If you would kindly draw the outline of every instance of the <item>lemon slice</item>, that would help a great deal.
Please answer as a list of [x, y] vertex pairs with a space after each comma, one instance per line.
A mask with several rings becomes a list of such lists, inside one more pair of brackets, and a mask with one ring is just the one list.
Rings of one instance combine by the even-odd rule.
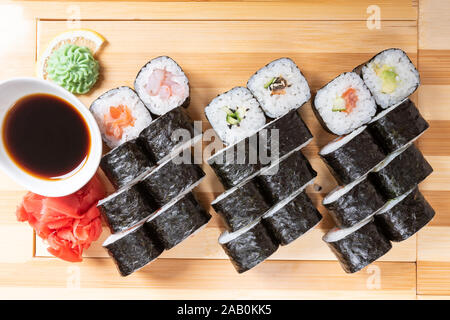
[[91, 51], [94, 56], [97, 53], [104, 43], [105, 39], [98, 33], [92, 30], [86, 29], [74, 29], [62, 33], [52, 39], [44, 52], [38, 61], [37, 66], [36, 72], [38, 77], [42, 79], [47, 79], [47, 62], [52, 53], [63, 45], [66, 44], [72, 44], [80, 46], [84, 46], [88, 47]]

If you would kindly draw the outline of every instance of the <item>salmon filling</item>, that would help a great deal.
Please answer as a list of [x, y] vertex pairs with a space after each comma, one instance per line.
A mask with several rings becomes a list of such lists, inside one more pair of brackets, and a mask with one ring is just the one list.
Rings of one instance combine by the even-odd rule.
[[130, 126], [134, 126], [136, 119], [132, 115], [131, 111], [128, 107], [123, 105], [116, 106], [118, 107], [111, 106], [109, 110], [109, 114], [104, 114], [104, 122], [106, 130], [106, 134], [119, 140], [121, 139], [125, 128]]

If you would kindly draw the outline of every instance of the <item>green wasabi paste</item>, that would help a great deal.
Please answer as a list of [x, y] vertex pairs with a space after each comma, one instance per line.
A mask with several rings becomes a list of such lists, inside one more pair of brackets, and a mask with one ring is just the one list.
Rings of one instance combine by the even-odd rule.
[[95, 84], [99, 75], [99, 64], [97, 60], [95, 60], [91, 52], [87, 47], [70, 44], [65, 44], [55, 51], [53, 53], [48, 60], [46, 71], [50, 79], [59, 85], [71, 92], [77, 94], [86, 94]]

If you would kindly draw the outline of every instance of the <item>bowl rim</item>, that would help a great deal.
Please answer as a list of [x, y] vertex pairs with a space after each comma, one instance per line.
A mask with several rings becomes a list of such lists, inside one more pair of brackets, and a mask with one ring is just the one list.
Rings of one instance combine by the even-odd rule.
[[[67, 90], [50, 81], [32, 77], [15, 77], [0, 82], [0, 93], [4, 86], [17, 84], [18, 86], [25, 85], [40, 87], [41, 90], [32, 90], [36, 92], [29, 92], [22, 94], [13, 93], [9, 100], [14, 101], [6, 106], [0, 106], [0, 137], [1, 141], [0, 152], [0, 169], [15, 182], [29, 190], [42, 196], [55, 197], [59, 197], [71, 194], [82, 188], [95, 174], [99, 166], [102, 154], [102, 140], [100, 130], [95, 119], [89, 110], [89, 108], [82, 103], [79, 98]], [[48, 180], [33, 176], [22, 169], [13, 161], [6, 151], [3, 141], [3, 128], [5, 116], [12, 106], [20, 99], [26, 96], [35, 93], [44, 93], [54, 95], [68, 102], [80, 113], [86, 124], [90, 134], [90, 147], [87, 159], [81, 168], [75, 173], [69, 177], [57, 180]], [[31, 90], [27, 87], [24, 91]]]

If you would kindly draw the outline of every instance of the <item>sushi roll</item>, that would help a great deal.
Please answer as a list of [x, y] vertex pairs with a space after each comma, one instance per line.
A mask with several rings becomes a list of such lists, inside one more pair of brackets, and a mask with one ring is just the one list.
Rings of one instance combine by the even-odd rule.
[[376, 187], [368, 179], [363, 178], [343, 187], [337, 187], [326, 196], [323, 200], [323, 204], [329, 211], [330, 215], [333, 219], [338, 227], [343, 228], [349, 228], [380, 211], [387, 201], [379, 192], [378, 194]]
[[212, 155], [207, 161], [226, 190], [235, 186], [258, 173], [262, 165], [259, 159], [257, 145], [257, 141], [255, 144], [250, 138], [246, 138], [235, 144], [227, 147]]
[[139, 136], [139, 139], [154, 162], [161, 163], [168, 159], [167, 158], [185, 148], [192, 145], [195, 141], [201, 137], [201, 131], [195, 129], [193, 120], [192, 120], [183, 108], [179, 107], [174, 109], [163, 115], [151, 123], [148, 127], [143, 130]]
[[108, 91], [100, 96], [91, 104], [90, 109], [100, 129], [104, 141], [110, 148], [114, 148], [127, 141], [137, 138], [141, 131], [150, 125], [152, 119], [151, 115], [142, 102], [134, 90], [126, 86], [122, 86]]
[[166, 56], [161, 56], [151, 60], [144, 66], [140, 70], [134, 82], [134, 88], [139, 96], [151, 113], [159, 116], [164, 114], [177, 107], [188, 107], [190, 100], [190, 93], [189, 82], [187, 77], [179, 65], [172, 59]]
[[265, 260], [277, 250], [279, 246], [275, 239], [273, 239], [268, 231], [259, 219], [251, 224], [243, 228], [236, 232], [231, 233], [226, 230], [219, 238], [219, 243], [229, 258], [238, 273], [246, 272]]
[[97, 206], [112, 233], [121, 232], [130, 228], [142, 222], [152, 214], [156, 208], [152, 200], [144, 196], [136, 183], [126, 188], [122, 189], [99, 202]]
[[243, 184], [228, 190], [217, 197], [211, 204], [214, 209], [224, 222], [226, 229], [232, 232], [244, 227], [256, 219], [259, 218], [269, 210], [269, 205], [265, 200], [263, 196], [259, 191], [257, 186], [253, 180], [250, 180]]
[[287, 203], [276, 207], [263, 216], [263, 223], [280, 245], [286, 245], [292, 242], [313, 228], [322, 220], [322, 216], [314, 206], [307, 194], [303, 190]]
[[392, 245], [379, 229], [372, 219], [368, 219], [350, 228], [344, 229], [335, 228], [324, 235], [323, 240], [330, 248], [337, 258], [345, 272], [352, 273], [359, 271], [385, 254], [392, 248]]
[[162, 207], [180, 194], [198, 185], [205, 175], [200, 166], [191, 162], [186, 164], [182, 163], [178, 164], [172, 159], [170, 159], [165, 162], [149, 173], [139, 182], [142, 187], [151, 197], [158, 206]]
[[[268, 123], [257, 133], [259, 144], [259, 155], [263, 154], [272, 160], [277, 157], [281, 157], [295, 150], [301, 149], [310, 143], [313, 137], [309, 129], [304, 122], [297, 111], [298, 110], [292, 110], [286, 114]], [[272, 150], [273, 146], [271, 139], [273, 138], [274, 142], [278, 142], [276, 146], [278, 150]]]
[[421, 152], [412, 144], [409, 147], [401, 149], [387, 157], [369, 176], [373, 183], [387, 199], [392, 199], [398, 197], [405, 193], [425, 179], [429, 175], [433, 172], [433, 169], [423, 156]]
[[320, 150], [319, 155], [325, 162], [338, 183], [342, 185], [348, 184], [365, 175], [383, 160], [387, 156], [384, 152], [378, 145], [370, 133], [366, 126], [362, 126], [348, 135], [337, 138], [328, 144]]
[[382, 146], [386, 153], [394, 152], [407, 144], [414, 141], [423, 133], [428, 129], [429, 125], [425, 119], [421, 115], [419, 111], [411, 100], [407, 99], [399, 105], [396, 105], [385, 110], [375, 117], [368, 125], [368, 129], [378, 142]]
[[403, 195], [390, 201], [388, 206], [383, 210], [379, 214], [375, 215], [375, 221], [380, 228], [389, 240], [398, 242], [405, 240], [417, 232], [429, 222], [431, 221], [435, 214], [433, 209], [420, 192], [417, 187], [414, 188]]
[[113, 259], [119, 271], [122, 276], [127, 276], [145, 266], [160, 256], [164, 249], [157, 239], [145, 229], [143, 225], [135, 227], [126, 232], [112, 235], [107, 238], [103, 244], [108, 253]]
[[392, 48], [382, 51], [376, 55], [366, 63], [356, 68], [355, 71], [360, 72], [362, 78], [375, 99], [376, 103], [384, 109], [399, 103], [412, 94], [417, 89], [420, 84], [420, 78], [419, 73], [407, 55], [402, 49]]
[[309, 86], [307, 81], [294, 61], [289, 58], [281, 58], [271, 62], [259, 70], [248, 80], [247, 87], [256, 98], [267, 116], [273, 118], [277, 118], [285, 114], [291, 110], [297, 109], [310, 99], [311, 95]]
[[339, 135], [347, 134], [370, 121], [375, 114], [377, 109], [376, 103], [367, 87], [359, 76], [353, 72], [347, 72], [340, 75], [323, 87], [318, 90], [314, 99], [313, 110], [319, 121], [325, 129], [334, 134]]
[[316, 171], [312, 168], [308, 160], [304, 156], [300, 150], [298, 150], [284, 158], [281, 158], [280, 161], [262, 170], [260, 174], [255, 179], [261, 191], [270, 204], [273, 205], [286, 198], [306, 185], [313, 182], [314, 179], [317, 175]]
[[145, 223], [145, 227], [149, 229], [151, 233], [156, 235], [164, 247], [167, 250], [172, 248], [194, 233], [200, 228], [208, 223], [212, 216], [198, 203], [193, 194], [190, 192], [181, 198], [165, 207], [164, 207], [153, 216]]
[[152, 167], [154, 165], [138, 144], [136, 139], [133, 139], [122, 144], [103, 156], [100, 162], [100, 166], [103, 171], [115, 188], [118, 189], [125, 186], [130, 183]]
[[236, 87], [213, 99], [205, 109], [205, 114], [212, 127], [225, 145], [231, 145], [253, 134], [258, 130], [265, 125], [266, 119], [262, 110], [257, 101], [249, 90], [244, 87]]

